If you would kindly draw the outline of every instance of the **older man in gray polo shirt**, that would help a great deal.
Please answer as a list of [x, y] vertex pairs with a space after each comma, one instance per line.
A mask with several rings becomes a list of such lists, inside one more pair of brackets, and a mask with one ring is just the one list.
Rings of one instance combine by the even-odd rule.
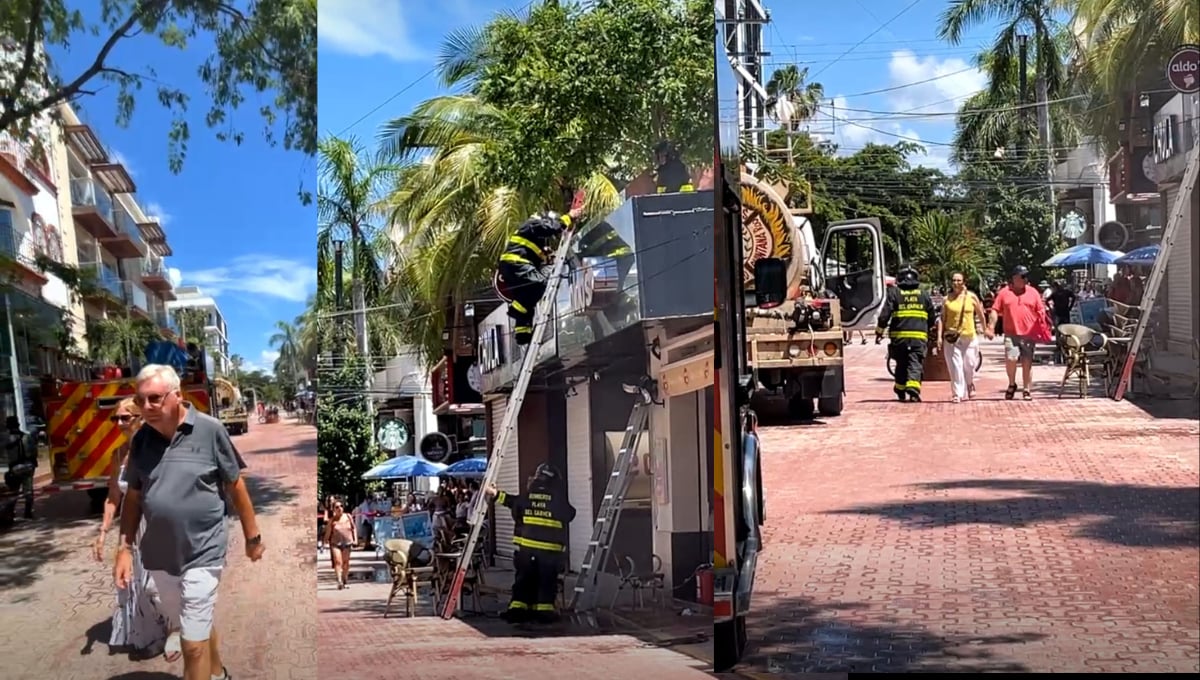
[[124, 478], [129, 483], [121, 518], [122, 540], [113, 571], [118, 588], [126, 587], [132, 575], [132, 546], [143, 514], [147, 525], [139, 547], [143, 566], [151, 575], [160, 594], [162, 610], [181, 632], [185, 680], [223, 680], [230, 677], [221, 661], [213, 615], [220, 576], [226, 560], [228, 538], [225, 520], [225, 494], [237, 510], [245, 536], [246, 554], [253, 562], [261, 558], [264, 548], [252, 504], [240, 472], [245, 465], [221, 422], [184, 402], [178, 374], [170, 366], [150, 364], [138, 374], [135, 400], [147, 425], [134, 436]]

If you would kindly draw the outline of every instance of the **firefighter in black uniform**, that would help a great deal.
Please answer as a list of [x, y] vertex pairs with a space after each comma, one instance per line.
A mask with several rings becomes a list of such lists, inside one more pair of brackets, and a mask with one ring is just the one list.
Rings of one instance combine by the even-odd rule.
[[527, 345], [531, 341], [533, 330], [535, 309], [547, 286], [546, 274], [542, 268], [549, 263], [553, 247], [561, 235], [583, 211], [575, 207], [566, 216], [553, 213], [534, 216], [521, 225], [509, 238], [504, 252], [499, 259], [498, 272], [510, 299], [508, 306], [508, 315], [515, 320], [514, 334], [517, 345]]
[[681, 161], [679, 152], [673, 144], [665, 140], [659, 142], [654, 149], [656, 164], [655, 179], [657, 193], [694, 192], [695, 188], [693, 184], [690, 171], [686, 165]]
[[486, 492], [490, 496], [495, 496], [498, 503], [510, 509], [514, 520], [514, 539], [517, 549], [513, 559], [515, 575], [509, 607], [502, 617], [510, 623], [522, 623], [528, 621], [551, 623], [559, 619], [555, 604], [557, 597], [558, 579], [567, 545], [567, 528], [576, 515], [576, 509], [567, 501], [565, 487], [556, 469], [548, 464], [541, 464], [528, 483], [528, 492], [524, 495], [513, 495], [489, 486]]
[[876, 330], [876, 338], [880, 340], [886, 328], [890, 339], [889, 353], [895, 361], [894, 390], [899, 400], [919, 402], [924, 361], [927, 353], [929, 335], [936, 322], [936, 311], [930, 296], [919, 288], [919, 275], [911, 265], [904, 265], [898, 275], [895, 286], [888, 288], [885, 304], [881, 312]]

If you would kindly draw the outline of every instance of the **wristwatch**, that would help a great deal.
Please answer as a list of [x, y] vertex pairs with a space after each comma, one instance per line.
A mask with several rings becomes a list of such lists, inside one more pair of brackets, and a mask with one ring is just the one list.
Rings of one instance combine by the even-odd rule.
[[254, 536], [246, 539], [246, 544], [249, 546], [254, 546], [260, 544], [262, 541], [262, 534], [258, 534]]

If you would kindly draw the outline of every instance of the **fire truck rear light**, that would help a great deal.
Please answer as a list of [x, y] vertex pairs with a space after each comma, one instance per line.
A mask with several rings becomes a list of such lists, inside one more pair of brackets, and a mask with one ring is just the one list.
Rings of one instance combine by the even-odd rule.
[[823, 347], [825, 354], [829, 356], [833, 356], [837, 354], [838, 349], [838, 345], [833, 342], [827, 342]]

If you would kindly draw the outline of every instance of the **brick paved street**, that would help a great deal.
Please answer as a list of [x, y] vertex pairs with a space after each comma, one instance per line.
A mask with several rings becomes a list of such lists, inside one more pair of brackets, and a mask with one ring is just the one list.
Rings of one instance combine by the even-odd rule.
[[[677, 650], [687, 646], [686, 640], [672, 646], [660, 639], [657, 643], [620, 632], [566, 627], [538, 638], [531, 632], [518, 635], [499, 618], [474, 616], [446, 621], [435, 615], [427, 602], [415, 618], [403, 618], [403, 602], [394, 603], [389, 619], [381, 618], [390, 585], [354, 581], [348, 589], [338, 592], [330, 570], [323, 568], [318, 590], [319, 616], [318, 620], [319, 662], [323, 677], [328, 673], [350, 680], [385, 677], [396, 680], [525, 680], [529, 678], [569, 677], [573, 680], [650, 677], [660, 680], [690, 680], [710, 678], [711, 661], [702, 662]], [[480, 607], [486, 611], [498, 611], [499, 600], [485, 596]]]
[[[749, 635], [753, 645], [745, 669], [784, 674], [819, 671], [966, 671], [1195, 672], [1200, 669], [1198, 589], [1200, 509], [1200, 441], [1195, 417], [1154, 419], [1139, 406], [1104, 399], [1048, 398], [1040, 390], [1034, 402], [1003, 401], [1004, 379], [998, 346], [990, 344], [976, 402], [949, 404], [949, 383], [927, 384], [923, 405], [899, 404], [892, 400], [882, 346], [849, 347], [850, 379], [845, 415], [822, 424], [763, 428], [767, 523]], [[1035, 383], [1056, 388], [1062, 368], [1035, 367]], [[1195, 408], [1176, 402], [1170, 410]]]
[[[223, 578], [217, 615], [225, 662], [233, 676], [243, 679], [311, 680], [316, 678], [314, 568], [311, 558], [315, 491], [316, 432], [312, 427], [285, 423], [253, 426], [249, 434], [234, 438], [249, 467], [246, 472], [267, 551], [262, 561], [253, 565], [245, 558], [240, 526], [232, 524], [229, 566]], [[159, 658], [139, 662], [108, 651], [109, 622], [115, 601], [111, 575], [111, 556], [103, 566], [90, 557], [90, 545], [98, 530], [100, 519], [87, 513], [87, 496], [79, 492], [40, 496], [36, 508], [39, 518], [0, 534], [0, 650], [0, 677], [14, 680], [52, 678], [64, 680], [165, 680], [182, 675], [182, 663], [168, 664]], [[116, 547], [116, 536], [110, 536], [109, 554]]]

